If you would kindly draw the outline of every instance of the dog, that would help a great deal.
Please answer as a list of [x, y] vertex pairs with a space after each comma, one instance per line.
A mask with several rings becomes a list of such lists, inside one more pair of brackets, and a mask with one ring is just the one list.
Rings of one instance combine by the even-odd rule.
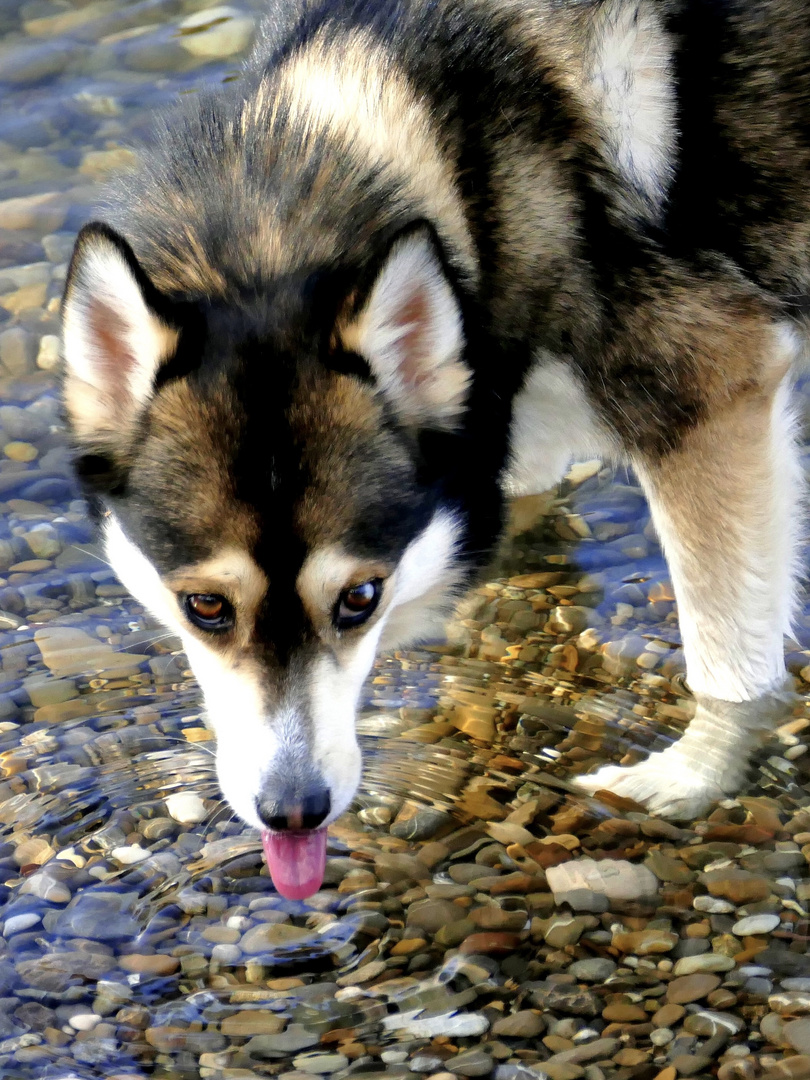
[[63, 296], [64, 394], [82, 481], [102, 506], [105, 551], [122, 582], [183, 641], [216, 735], [218, 778], [239, 817], [261, 830], [271, 873], [285, 895], [305, 896], [319, 888], [325, 856], [325, 827], [350, 805], [362, 771], [354, 724], [358, 695], [378, 651], [433, 636], [500, 534], [505, 490], [545, 491], [578, 455], [611, 457], [633, 465], [647, 496], [673, 579], [695, 716], [681, 740], [632, 768], [607, 767], [579, 781], [585, 790], [608, 788], [662, 815], [690, 818], [740, 787], [752, 748], [791, 706], [783, 646], [795, 599], [800, 473], [790, 401], [791, 380], [807, 349], [810, 255], [810, 5], [800, 0], [284, 0], [271, 10], [240, 80], [190, 100], [164, 120], [139, 169], [112, 192], [106, 211], [79, 233]]

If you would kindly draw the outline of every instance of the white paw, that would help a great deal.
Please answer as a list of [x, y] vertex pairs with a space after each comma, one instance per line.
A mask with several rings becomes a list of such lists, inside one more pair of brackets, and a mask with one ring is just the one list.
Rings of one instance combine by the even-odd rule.
[[715, 780], [691, 766], [681, 757], [666, 757], [666, 752], [660, 752], [632, 767], [605, 766], [594, 773], [576, 778], [575, 783], [590, 793], [605, 789], [645, 805], [650, 812], [663, 817], [691, 820], [701, 815], [713, 802], [728, 796]]

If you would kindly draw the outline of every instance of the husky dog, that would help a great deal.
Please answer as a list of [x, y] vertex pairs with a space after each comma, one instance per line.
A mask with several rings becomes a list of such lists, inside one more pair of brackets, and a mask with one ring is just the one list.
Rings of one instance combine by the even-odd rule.
[[362, 768], [354, 727], [357, 697], [377, 651], [432, 635], [500, 532], [503, 479], [536, 492], [554, 484], [575, 455], [607, 455], [631, 463], [644, 486], [669, 561], [696, 715], [681, 741], [632, 768], [607, 767], [580, 782], [644, 801], [654, 813], [688, 817], [737, 789], [756, 741], [790, 705], [782, 647], [793, 605], [800, 473], [789, 401], [791, 373], [806, 347], [810, 254], [810, 4], [801, 0], [284, 0], [273, 10], [239, 82], [192, 100], [167, 119], [138, 171], [115, 192], [103, 219], [80, 231], [64, 299], [64, 395], [86, 485], [103, 501], [106, 551], [122, 582], [183, 641], [216, 734], [218, 775], [224, 794], [243, 820], [263, 830], [271, 871], [290, 896], [318, 888], [325, 828], [352, 800]]

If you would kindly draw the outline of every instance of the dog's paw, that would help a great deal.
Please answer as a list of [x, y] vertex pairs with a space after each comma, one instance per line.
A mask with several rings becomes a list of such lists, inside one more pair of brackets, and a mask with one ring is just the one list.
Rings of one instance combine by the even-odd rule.
[[606, 766], [594, 773], [576, 778], [576, 785], [590, 793], [605, 789], [646, 806], [649, 811], [659, 816], [681, 820], [691, 820], [699, 816], [714, 802], [727, 797], [727, 793], [712, 779], [682, 759], [668, 758], [661, 752], [632, 767]]

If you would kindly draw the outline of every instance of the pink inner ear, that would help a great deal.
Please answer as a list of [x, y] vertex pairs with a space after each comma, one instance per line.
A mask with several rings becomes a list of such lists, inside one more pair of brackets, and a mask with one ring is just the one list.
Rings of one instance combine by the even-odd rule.
[[408, 327], [397, 343], [402, 351], [402, 358], [398, 369], [403, 381], [409, 386], [418, 387], [428, 378], [429, 368], [424, 362], [427, 357], [427, 335], [430, 312], [428, 297], [425, 288], [419, 288], [402, 304], [397, 313], [396, 326]]
[[91, 298], [87, 305], [86, 313], [89, 340], [93, 343], [96, 351], [93, 361], [99, 370], [105, 389], [116, 402], [124, 403], [129, 396], [128, 375], [135, 365], [136, 359], [127, 342], [127, 325], [120, 315], [107, 304], [96, 298]]

